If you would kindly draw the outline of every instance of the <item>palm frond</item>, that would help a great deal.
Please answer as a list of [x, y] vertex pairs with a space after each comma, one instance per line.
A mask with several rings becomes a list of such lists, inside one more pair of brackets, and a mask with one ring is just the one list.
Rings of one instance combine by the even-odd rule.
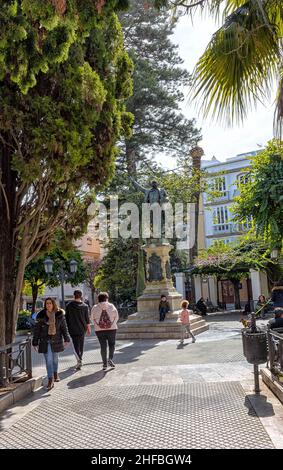
[[[272, 82], [278, 71], [280, 60], [279, 35], [279, 29], [276, 24], [271, 23], [266, 10], [262, 11], [262, 3], [257, 0], [250, 0], [238, 8], [226, 18], [224, 25], [214, 34], [205, 52], [199, 60], [194, 71], [193, 96], [201, 99], [201, 110], [206, 117], [212, 112], [215, 118], [230, 125], [236, 122], [241, 122], [246, 116], [251, 107], [255, 106], [257, 101], [261, 101], [269, 97]], [[235, 0], [226, 0], [226, 7], [232, 10], [233, 6], [243, 2]]]

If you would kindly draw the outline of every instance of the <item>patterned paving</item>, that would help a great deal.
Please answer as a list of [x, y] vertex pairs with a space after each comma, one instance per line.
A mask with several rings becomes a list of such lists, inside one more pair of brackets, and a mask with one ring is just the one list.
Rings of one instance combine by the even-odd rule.
[[54, 390], [50, 396], [7, 430], [1, 433], [0, 448], [73, 448], [102, 449], [179, 448], [273, 448], [272, 442], [250, 404], [239, 382], [205, 383], [187, 383], [175, 385], [103, 386], [99, 380], [104, 374], [100, 371], [75, 379], [71, 378]]

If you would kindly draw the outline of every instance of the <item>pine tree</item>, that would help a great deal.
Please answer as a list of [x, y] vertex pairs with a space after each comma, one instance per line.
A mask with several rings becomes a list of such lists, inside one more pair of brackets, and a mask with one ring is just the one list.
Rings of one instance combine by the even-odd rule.
[[131, 0], [129, 11], [120, 16], [125, 38], [125, 46], [135, 65], [134, 76], [134, 92], [132, 96], [127, 102], [127, 110], [133, 114], [135, 118], [132, 136], [126, 140], [122, 150], [121, 157], [125, 159], [128, 171], [132, 174], [136, 172], [137, 166], [140, 162], [150, 162], [156, 154], [169, 155], [176, 158], [185, 157], [189, 158], [189, 150], [196, 145], [200, 138], [200, 133], [195, 127], [195, 121], [185, 119], [180, 110], [180, 104], [184, 99], [183, 91], [188, 87], [191, 81], [191, 76], [182, 66], [183, 61], [178, 54], [178, 46], [171, 41], [175, 26], [171, 21], [170, 14], [166, 11], [158, 11], [137, 0]]

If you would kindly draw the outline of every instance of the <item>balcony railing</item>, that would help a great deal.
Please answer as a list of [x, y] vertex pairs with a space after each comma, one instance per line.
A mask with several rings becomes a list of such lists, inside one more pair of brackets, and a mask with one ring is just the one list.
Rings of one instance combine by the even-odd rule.
[[0, 348], [0, 386], [4, 387], [11, 383], [23, 381], [28, 379], [32, 377], [31, 347], [31, 336], [28, 334], [28, 338], [22, 341], [12, 343]]
[[230, 233], [230, 234], [235, 233], [244, 232], [248, 230], [249, 228], [249, 224], [247, 223], [234, 223], [226, 222], [228, 223], [214, 224], [213, 227], [213, 234]]

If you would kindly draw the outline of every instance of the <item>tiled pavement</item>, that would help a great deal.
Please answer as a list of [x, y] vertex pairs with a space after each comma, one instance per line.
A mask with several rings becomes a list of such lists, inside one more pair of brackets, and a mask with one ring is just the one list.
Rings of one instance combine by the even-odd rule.
[[[197, 342], [191, 345], [189, 340], [183, 348], [175, 340], [163, 341], [157, 340], [119, 341], [115, 358], [117, 365], [115, 370], [102, 371], [98, 344], [95, 337], [87, 338], [83, 371], [73, 372], [74, 358], [71, 350], [66, 350], [60, 359], [61, 381], [50, 394], [41, 389], [4, 413], [0, 425], [0, 448], [157, 448], [283, 448], [282, 406], [263, 385], [261, 397], [255, 396], [252, 391], [253, 387], [252, 367], [243, 359], [239, 325], [237, 320], [226, 320], [222, 316], [221, 321], [216, 318], [211, 319], [211, 330], [197, 337]], [[41, 355], [35, 355], [34, 368], [35, 374], [42, 374], [45, 370]]]

